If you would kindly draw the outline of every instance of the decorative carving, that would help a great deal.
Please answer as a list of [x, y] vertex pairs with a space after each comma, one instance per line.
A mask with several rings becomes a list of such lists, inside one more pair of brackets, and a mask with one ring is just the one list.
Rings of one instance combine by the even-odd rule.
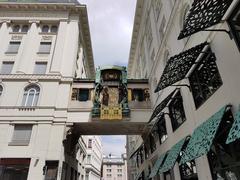
[[240, 138], [240, 111], [239, 111], [235, 114], [234, 118], [235, 120], [233, 124], [227, 139], [226, 144], [229, 144], [235, 141]]
[[225, 112], [227, 106], [225, 106], [222, 108], [216, 113], [203, 123], [197, 128], [195, 130], [193, 133], [191, 138], [185, 150], [181, 159], [180, 164], [183, 164], [190, 161], [195, 159], [199, 157], [208, 153], [211, 147], [213, 141], [216, 134], [221, 121]]
[[11, 38], [11, 40], [17, 41], [21, 41], [23, 37], [22, 35], [13, 35]]
[[158, 172], [160, 168], [164, 161], [165, 157], [167, 154], [168, 153], [165, 153], [161, 155], [156, 162], [153, 167], [150, 175], [149, 178], [152, 178], [157, 175]]
[[153, 113], [149, 121], [150, 122], [161, 113], [161, 112], [166, 106], [171, 99], [173, 95], [175, 92], [174, 90], [173, 92], [166, 97], [155, 109], [153, 112]]
[[158, 84], [156, 90], [155, 88], [155, 92], [157, 92], [181, 80], [185, 78], [186, 75], [193, 65], [200, 54], [203, 50], [203, 48], [209, 43], [205, 42], [196, 46], [177, 55], [172, 57], [169, 59]]
[[169, 170], [173, 168], [179, 156], [185, 142], [186, 142], [186, 138], [183, 139], [173, 146], [170, 151], [169, 151], [165, 161], [161, 168], [159, 169], [159, 173], [167, 172]]
[[216, 24], [219, 23], [231, 4], [233, 0], [194, 0], [194, 1], [187, 17], [185, 21], [183, 29], [180, 34], [178, 38], [179, 39], [186, 37], [203, 30]]

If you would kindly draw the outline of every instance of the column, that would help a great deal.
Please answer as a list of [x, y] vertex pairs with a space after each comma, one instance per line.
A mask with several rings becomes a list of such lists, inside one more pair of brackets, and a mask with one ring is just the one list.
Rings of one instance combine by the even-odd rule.
[[0, 54], [1, 56], [4, 52], [5, 54], [6, 49], [6, 47], [5, 49], [7, 43], [8, 43], [6, 38], [9, 36], [5, 35], [8, 33], [8, 25], [10, 22], [11, 21], [6, 21], [4, 20], [0, 22], [1, 26], [0, 31], [0, 36], [1, 40], [0, 47]]
[[19, 48], [19, 53], [21, 53], [18, 60], [15, 62], [18, 62], [18, 66], [17, 67], [16, 72], [22, 74], [27, 74], [32, 73], [33, 67], [32, 67], [35, 55], [37, 52], [39, 44], [38, 39], [38, 34], [37, 23], [38, 25], [39, 21], [31, 21], [31, 26], [28, 33], [27, 34], [22, 40], [20, 50]]

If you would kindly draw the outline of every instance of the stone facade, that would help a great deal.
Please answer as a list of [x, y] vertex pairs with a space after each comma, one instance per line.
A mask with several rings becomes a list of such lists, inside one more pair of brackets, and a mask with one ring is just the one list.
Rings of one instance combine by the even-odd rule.
[[[239, 35], [237, 35], [232, 18], [237, 18], [236, 14], [239, 9], [239, 1], [233, 1], [220, 22], [216, 25], [210, 27], [211, 29], [226, 30], [232, 32], [232, 39], [225, 31], [201, 31], [178, 41], [179, 32], [184, 28], [184, 21], [185, 21], [193, 2], [192, 0], [184, 0], [178, 1], [170, 0], [166, 1], [162, 0], [154, 0], [148, 1], [138, 0], [137, 2], [132, 39], [128, 68], [129, 78], [149, 78], [152, 107], [153, 110], [174, 90], [180, 91], [185, 117], [184, 121], [178, 124], [178, 128], [174, 127], [170, 109], [172, 100], [164, 108], [161, 112], [164, 114], [166, 133], [162, 138], [155, 137], [156, 148], [150, 153], [147, 156], [143, 155], [143, 160], [137, 168], [135, 158], [127, 159], [129, 164], [135, 164], [132, 168], [137, 170], [136, 176], [129, 175], [129, 180], [138, 179], [148, 179], [157, 159], [169, 150], [182, 139], [189, 135], [193, 135], [193, 131], [217, 112], [222, 107], [231, 103], [231, 113], [235, 114], [239, 110], [240, 99], [238, 93], [240, 88], [240, 84], [238, 80], [240, 64], [239, 57]], [[198, 69], [191, 69], [183, 80], [179, 81], [175, 84], [180, 86], [169, 86], [156, 92], [154, 92], [162, 75], [165, 73], [164, 70], [171, 58], [178, 54], [198, 45], [204, 42], [208, 42], [207, 50], [209, 46], [216, 59], [214, 67], [218, 69], [219, 75], [214, 74], [219, 78], [217, 88], [211, 92], [207, 98], [199, 100], [195, 94], [203, 93], [195, 90], [196, 86], [201, 86], [201, 84], [196, 84], [197, 80], [193, 80], [200, 72], [203, 66], [206, 70], [210, 65], [205, 67], [204, 63], [200, 66], [193, 66]], [[209, 153], [195, 159], [196, 166], [194, 171], [197, 175], [198, 179], [210, 180], [222, 176], [227, 176], [232, 169], [228, 171], [223, 175], [212, 171], [213, 166], [208, 163]], [[152, 179], [173, 179], [177, 180], [184, 179], [177, 161], [170, 172], [157, 174]], [[135, 137], [128, 137], [128, 158], [134, 153], [141, 144], [131, 140], [132, 138], [139, 139]], [[202, 49], [202, 55], [198, 56], [199, 60], [208, 58], [203, 55], [206, 49]], [[144, 135], [142, 142], [146, 143]], [[211, 72], [218, 72], [214, 70]], [[129, 170], [129, 173], [133, 171]]]

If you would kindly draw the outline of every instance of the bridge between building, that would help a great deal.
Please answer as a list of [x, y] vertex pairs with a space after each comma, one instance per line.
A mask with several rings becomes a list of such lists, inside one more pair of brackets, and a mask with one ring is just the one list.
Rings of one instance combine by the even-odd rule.
[[83, 135], [129, 135], [142, 134], [150, 117], [152, 112], [151, 105], [148, 80], [144, 79], [127, 79], [126, 72], [124, 67], [115, 67], [117, 66], [109, 68], [102, 68], [97, 71], [96, 80], [80, 79], [75, 79], [72, 86], [71, 99], [68, 109], [69, 122], [73, 122], [73, 131], [78, 134]]

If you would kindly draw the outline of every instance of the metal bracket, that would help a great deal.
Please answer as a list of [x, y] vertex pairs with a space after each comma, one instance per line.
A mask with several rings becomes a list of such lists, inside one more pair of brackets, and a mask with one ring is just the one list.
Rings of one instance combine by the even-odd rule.
[[232, 35], [231, 31], [229, 31], [225, 29], [206, 29], [202, 31], [218, 32], [224, 32], [228, 34], [231, 40], [233, 39], [233, 35]]
[[190, 85], [186, 84], [182, 84], [178, 85], [170, 85], [173, 87], [184, 87], [184, 86], [189, 88], [190, 92], [192, 91]]

